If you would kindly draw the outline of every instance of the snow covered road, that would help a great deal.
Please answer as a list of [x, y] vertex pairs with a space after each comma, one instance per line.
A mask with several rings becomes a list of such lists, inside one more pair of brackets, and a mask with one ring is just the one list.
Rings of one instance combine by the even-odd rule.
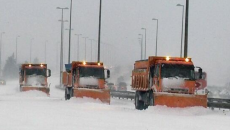
[[73, 130], [153, 130], [151, 129], [160, 130], [207, 130], [205, 129], [214, 130], [228, 130], [230, 127], [230, 110], [223, 111], [217, 110], [212, 111], [212, 110], [199, 107], [187, 108], [169, 108], [162, 106], [149, 107], [149, 109], [143, 111], [135, 110], [133, 102], [128, 100], [111, 99], [111, 105], [104, 104], [97, 100], [87, 98], [81, 99], [72, 98], [71, 100], [67, 101], [64, 100], [64, 91], [54, 88], [55, 84], [58, 84], [58, 78], [50, 78], [51, 86], [51, 93], [50, 97], [43, 93], [38, 91], [19, 92], [18, 85], [18, 81], [8, 81], [6, 86], [0, 86], [0, 130]]

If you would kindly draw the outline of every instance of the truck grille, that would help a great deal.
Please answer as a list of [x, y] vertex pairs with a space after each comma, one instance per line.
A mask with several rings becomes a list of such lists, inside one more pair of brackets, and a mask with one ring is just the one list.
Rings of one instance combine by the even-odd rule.
[[166, 92], [175, 93], [182, 93], [186, 94], [189, 93], [188, 89], [178, 88], [169, 88], [171, 89], [167, 89], [163, 90]]
[[85, 88], [94, 89], [98, 89], [100, 87], [96, 85], [86, 85]]

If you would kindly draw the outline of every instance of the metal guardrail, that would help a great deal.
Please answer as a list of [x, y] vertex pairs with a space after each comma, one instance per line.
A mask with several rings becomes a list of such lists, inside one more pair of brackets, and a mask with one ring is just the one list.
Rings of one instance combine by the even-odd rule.
[[[207, 105], [208, 107], [214, 109], [212, 108], [217, 108], [230, 109], [230, 99], [226, 99], [214, 98], [210, 98], [209, 96], [207, 103]], [[111, 97], [116, 97], [120, 99], [120, 98], [125, 99], [131, 99], [131, 100], [135, 98], [135, 92], [125, 91], [111, 91]]]
[[214, 98], [208, 98], [209, 102], [219, 102], [226, 103], [230, 103], [230, 99], [226, 99]]
[[214, 98], [208, 98], [208, 107], [213, 108], [211, 109], [216, 108], [230, 109], [230, 99], [226, 99]]

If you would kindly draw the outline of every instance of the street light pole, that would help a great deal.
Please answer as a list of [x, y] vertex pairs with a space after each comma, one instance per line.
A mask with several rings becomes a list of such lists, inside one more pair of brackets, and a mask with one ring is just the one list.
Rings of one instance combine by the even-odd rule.
[[186, 8], [185, 23], [185, 32], [184, 43], [185, 41], [184, 46], [184, 56], [185, 58], [189, 55], [187, 55], [188, 51], [188, 25], [189, 11], [189, 0], [186, 0]]
[[157, 22], [156, 37], [156, 47], [155, 56], [157, 56], [157, 51], [158, 43], [157, 45], [158, 39], [158, 19], [154, 18], [151, 20], [156, 20]]
[[98, 40], [98, 62], [100, 62], [100, 42], [101, 28], [101, 10], [102, 4], [102, 0], [100, 0], [99, 13], [99, 27]]
[[59, 46], [59, 42], [57, 42], [56, 49], [56, 71], [58, 71], [58, 57], [59, 51], [58, 53]]
[[143, 34], [139, 34], [141, 37], [141, 61], [143, 58]]
[[2, 53], [3, 55], [2, 50], [2, 45], [3, 47], [2, 42], [2, 35], [6, 33], [5, 32], [1, 32], [0, 39], [1, 37], [0, 42], [0, 76], [2, 76], [2, 68], [1, 70], [2, 66], [2, 61], [1, 63], [2, 59]]
[[92, 61], [92, 43], [93, 39], [89, 39], [91, 42], [91, 63]]
[[86, 62], [86, 50], [87, 52], [86, 47], [86, 39], [89, 37], [82, 37], [85, 38], [85, 59], [84, 59]]
[[182, 46], [183, 42], [183, 30], [184, 16], [184, 6], [185, 5], [177, 4], [177, 6], [181, 6], [182, 8], [182, 25], [181, 38], [181, 44], [180, 57], [182, 57], [182, 48], [183, 44]]
[[[98, 52], [97, 54], [97, 48], [95, 48], [95, 52], [94, 51], [95, 57], [92, 59], [96, 59], [94, 60], [97, 61], [97, 56]], [[94, 39], [93, 41], [96, 43], [98, 43], [98, 41]], [[95, 43], [95, 47], [97, 46]]]
[[45, 64], [46, 62], [46, 45], [48, 41], [46, 39], [45, 44]]
[[[69, 21], [67, 20], [63, 20], [63, 18], [62, 16], [62, 20], [57, 20], [61, 22], [61, 44], [60, 51], [61, 49], [60, 54], [60, 64], [62, 64], [62, 65], [59, 66], [63, 68], [63, 63], [64, 60], [63, 59], [64, 55], [63, 57], [64, 51], [63, 51], [64, 37], [64, 23]], [[62, 63], [61, 63], [61, 62], [62, 62]]]
[[145, 53], [144, 58], [146, 58], [146, 28], [142, 28], [144, 31], [145, 29]]
[[[66, 29], [68, 28], [64, 29], [69, 31], [70, 29]], [[75, 29], [71, 29], [71, 31], [73, 31]]]
[[141, 55], [140, 59], [142, 60], [142, 38], [138, 38], [140, 46], [141, 46], [141, 50], [140, 53], [141, 51]]
[[64, 30], [63, 32], [64, 28], [64, 22], [67, 22], [67, 20], [64, 21], [63, 18], [63, 10], [65, 9], [69, 9], [67, 7], [63, 8], [57, 7], [57, 9], [61, 9], [62, 11], [62, 15], [61, 20], [58, 21], [61, 21], [61, 40], [60, 55], [60, 83], [59, 81], [61, 87], [62, 85], [62, 79], [63, 65], [63, 36]]
[[77, 45], [77, 61], [79, 61], [79, 39], [80, 35], [83, 35], [81, 34], [75, 34], [78, 38], [77, 42], [78, 40]]
[[34, 39], [33, 37], [30, 42], [30, 64], [31, 62], [31, 57], [32, 53], [31, 55], [32, 51], [32, 42]]
[[70, 50], [71, 46], [71, 26], [72, 12], [72, 0], [71, 0], [70, 9], [70, 18], [69, 31], [69, 47], [68, 58], [68, 62], [70, 65], [70, 54], [71, 48]]
[[18, 38], [21, 36], [17, 36], [16, 39], [16, 65], [17, 63], [17, 44]]
[[[71, 46], [70, 45], [72, 44], [69, 44], [68, 59], [68, 65], [70, 63], [71, 51]], [[69, 29], [67, 28], [64, 30], [71, 31], [71, 33], [74, 29], [73, 28]], [[69, 35], [70, 35], [70, 34], [69, 33]]]

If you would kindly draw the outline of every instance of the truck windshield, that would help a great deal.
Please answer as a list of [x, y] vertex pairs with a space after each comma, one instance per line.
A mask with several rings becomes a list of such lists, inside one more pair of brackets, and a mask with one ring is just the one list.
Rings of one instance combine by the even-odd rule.
[[29, 68], [31, 69], [26, 69], [25, 71], [26, 75], [39, 75], [46, 76], [46, 69], [34, 68]]
[[104, 68], [100, 68], [96, 67], [98, 68], [88, 67], [79, 67], [79, 71], [80, 77], [94, 77], [100, 79], [104, 79]]
[[177, 78], [181, 78], [193, 80], [195, 79], [194, 72], [194, 67], [193, 65], [189, 65], [173, 64], [162, 64], [161, 67], [161, 77], [164, 78], [168, 78], [172, 77]]

